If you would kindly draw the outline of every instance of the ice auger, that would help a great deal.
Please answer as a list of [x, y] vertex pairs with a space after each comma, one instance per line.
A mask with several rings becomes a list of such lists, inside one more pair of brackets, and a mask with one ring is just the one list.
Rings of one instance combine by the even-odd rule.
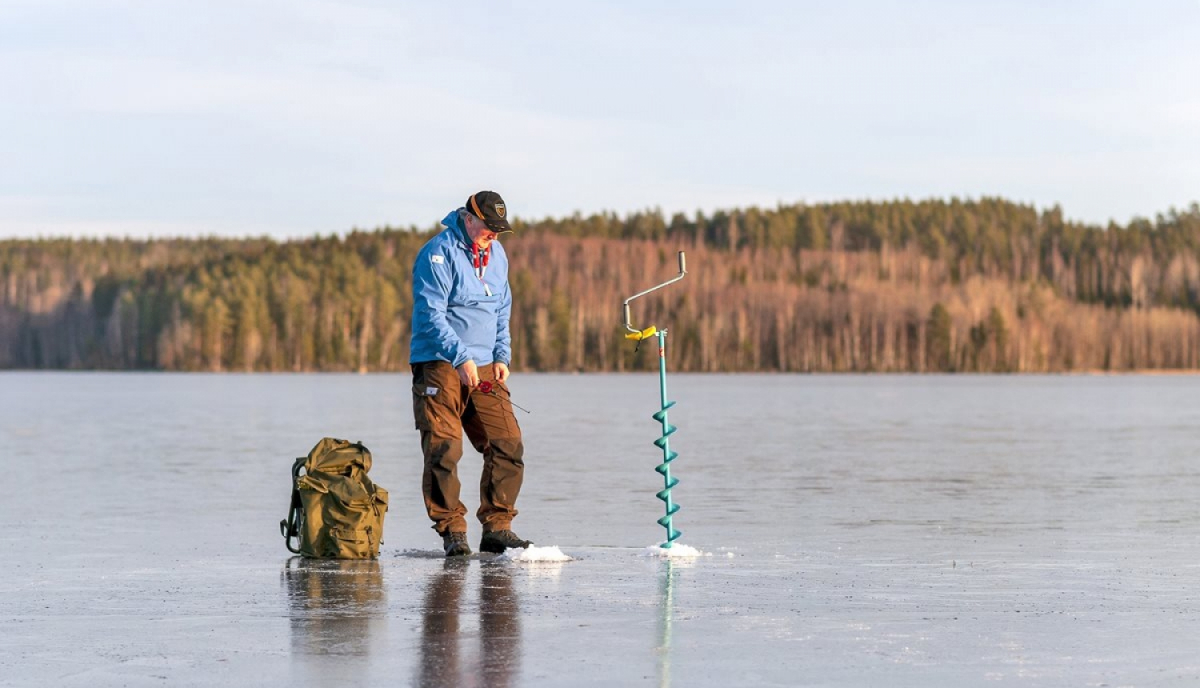
[[659, 329], [653, 326], [640, 330], [631, 325], [630, 304], [633, 300], [681, 280], [686, 274], [685, 252], [679, 251], [678, 256], [679, 274], [668, 281], [629, 297], [623, 302], [624, 326], [628, 333], [624, 335], [628, 339], [639, 342], [653, 336], [658, 338], [659, 378], [661, 409], [651, 417], [661, 424], [662, 435], [653, 442], [663, 451], [663, 461], [654, 469], [663, 476], [664, 488], [655, 495], [665, 503], [665, 515], [656, 521], [668, 531], [666, 541], [662, 543], [661, 548], [670, 548], [675, 540], [681, 536], [681, 532], [673, 528], [673, 516], [681, 507], [672, 501], [672, 490], [680, 481], [671, 475], [670, 465], [679, 455], [670, 449], [669, 438], [678, 429], [668, 423], [668, 411], [676, 402], [667, 400], [666, 369], [666, 343], [667, 329]]

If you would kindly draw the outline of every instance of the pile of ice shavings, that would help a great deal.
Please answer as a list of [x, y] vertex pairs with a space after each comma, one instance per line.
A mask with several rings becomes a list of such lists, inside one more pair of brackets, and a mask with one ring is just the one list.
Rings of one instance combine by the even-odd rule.
[[571, 557], [563, 553], [558, 546], [537, 547], [532, 545], [526, 548], [509, 548], [501, 556], [512, 561], [529, 562], [557, 562], [572, 561]]
[[704, 556], [712, 556], [712, 554], [703, 552], [693, 547], [679, 543], [675, 543], [669, 548], [664, 548], [660, 545], [648, 547], [643, 550], [644, 556], [648, 556], [664, 558], [694, 558]]

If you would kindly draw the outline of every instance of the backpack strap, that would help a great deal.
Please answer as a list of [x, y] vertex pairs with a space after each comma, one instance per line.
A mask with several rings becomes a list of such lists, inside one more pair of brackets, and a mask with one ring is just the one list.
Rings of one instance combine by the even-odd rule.
[[[293, 485], [290, 504], [287, 518], [280, 522], [281, 533], [285, 540], [285, 545], [289, 551], [300, 555], [299, 543], [300, 527], [304, 519], [303, 506], [297, 486], [297, 481], [308, 457], [298, 457], [295, 462], [292, 469]], [[297, 545], [293, 547], [292, 540], [297, 538]]]

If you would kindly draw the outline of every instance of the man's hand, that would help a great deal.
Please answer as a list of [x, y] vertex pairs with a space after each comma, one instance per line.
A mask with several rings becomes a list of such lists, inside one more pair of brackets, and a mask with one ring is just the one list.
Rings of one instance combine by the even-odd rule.
[[502, 383], [506, 381], [510, 374], [509, 368], [505, 363], [499, 362], [492, 363], [494, 379], [498, 382]]
[[469, 359], [456, 368], [460, 380], [462, 384], [470, 389], [477, 387], [479, 383], [479, 377], [476, 363], [473, 360]]

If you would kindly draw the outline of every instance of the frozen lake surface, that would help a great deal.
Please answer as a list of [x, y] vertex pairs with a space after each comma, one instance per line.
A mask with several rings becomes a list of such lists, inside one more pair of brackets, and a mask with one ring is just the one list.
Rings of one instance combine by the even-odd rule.
[[[529, 562], [485, 555], [447, 562], [420, 505], [420, 457], [407, 376], [0, 373], [0, 466], [6, 479], [0, 517], [0, 686], [320, 685], [509, 686], [540, 685], [773, 686], [1200, 686], [1200, 376], [1043, 377], [672, 375], [671, 409], [680, 541], [708, 555], [668, 561], [645, 555], [661, 538], [657, 436], [658, 387], [655, 375], [530, 375], [517, 372], [511, 383], [527, 439], [526, 479], [516, 531], [573, 558], [567, 562]], [[373, 478], [392, 492], [382, 556], [377, 562], [315, 562], [290, 558], [277, 531], [287, 507], [291, 461], [326, 435], [363, 441], [374, 453]], [[472, 513], [480, 461], [469, 448], [460, 469]]]

